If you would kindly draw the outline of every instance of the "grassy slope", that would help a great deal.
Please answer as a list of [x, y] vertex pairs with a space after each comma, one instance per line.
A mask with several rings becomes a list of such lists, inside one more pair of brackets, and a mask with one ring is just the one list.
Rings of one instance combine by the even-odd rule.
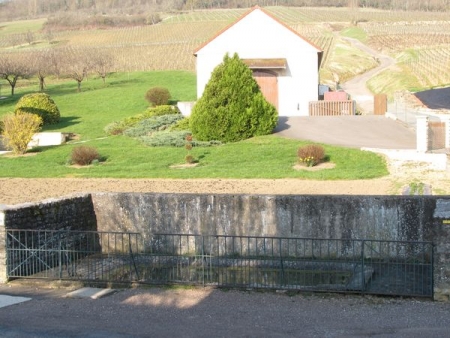
[[[169, 89], [173, 101], [190, 101], [195, 100], [195, 75], [189, 72], [179, 72], [164, 71], [159, 72], [141, 72], [121, 74], [114, 74], [107, 78], [106, 86], [98, 79], [92, 79], [82, 82], [82, 93], [76, 93], [76, 82], [70, 80], [60, 83], [47, 79], [48, 84], [47, 91], [55, 101], [61, 112], [61, 121], [58, 125], [48, 126], [42, 131], [55, 130], [80, 134], [82, 140], [90, 139], [105, 136], [103, 129], [107, 124], [144, 111], [148, 106], [148, 102], [144, 99], [145, 91], [154, 86], [163, 86]], [[38, 89], [34, 87], [19, 88], [15, 97], [0, 101], [0, 116], [9, 111], [13, 111], [15, 104], [21, 95]]]
[[12, 34], [20, 34], [25, 33], [29, 31], [36, 32], [42, 29], [44, 23], [45, 23], [46, 19], [35, 19], [31, 20], [24, 20], [0, 23], [0, 37], [6, 36]]
[[[72, 81], [49, 85], [48, 92], [55, 100], [61, 110], [62, 122], [44, 130], [56, 130], [81, 134], [82, 144], [96, 147], [107, 160], [100, 165], [78, 169], [66, 165], [73, 147], [81, 144], [71, 142], [63, 146], [38, 149], [37, 155], [14, 158], [0, 156], [0, 177], [102, 177], [139, 178], [143, 177], [176, 178], [280, 178], [351, 179], [380, 177], [387, 174], [384, 160], [375, 154], [352, 149], [326, 146], [326, 153], [336, 165], [334, 169], [311, 172], [294, 170], [293, 165], [297, 162], [296, 153], [298, 147], [307, 143], [273, 136], [260, 137], [242, 142], [209, 148], [193, 148], [192, 153], [199, 162], [199, 167], [187, 169], [170, 169], [171, 165], [183, 163], [186, 150], [182, 148], [152, 148], [144, 146], [132, 139], [122, 136], [106, 137], [102, 129], [110, 122], [142, 112], [147, 106], [144, 96], [146, 90], [155, 85], [168, 86], [174, 100], [188, 101], [195, 99], [195, 75], [187, 72], [142, 72], [144, 73], [116, 74], [108, 79], [108, 85], [104, 87], [100, 79], [92, 79], [83, 84], [83, 93], [76, 93], [76, 83]], [[0, 101], [0, 115], [12, 109], [19, 95], [13, 99]], [[30, 92], [31, 88], [21, 88], [20, 93]]]

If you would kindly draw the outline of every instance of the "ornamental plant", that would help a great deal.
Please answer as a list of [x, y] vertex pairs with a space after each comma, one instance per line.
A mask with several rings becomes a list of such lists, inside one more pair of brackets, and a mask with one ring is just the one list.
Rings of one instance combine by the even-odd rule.
[[271, 134], [278, 121], [278, 114], [275, 107], [264, 98], [256, 81], [253, 77], [252, 72], [236, 53], [231, 57], [227, 54], [224, 58], [222, 63], [215, 68], [201, 98], [196, 103], [190, 117], [190, 129], [197, 140], [207, 141], [214, 140], [225, 142], [234, 142], [247, 139], [256, 136]]
[[145, 99], [152, 105], [154, 106], [167, 105], [171, 97], [170, 93], [168, 89], [163, 87], [153, 87], [148, 90], [145, 95]]
[[74, 164], [83, 166], [92, 164], [92, 163], [100, 160], [100, 156], [96, 148], [88, 146], [78, 146], [72, 149], [71, 158], [71, 163]]
[[32, 94], [23, 95], [20, 100], [16, 103], [14, 114], [24, 113], [28, 113], [35, 114], [41, 117], [44, 125], [51, 124], [57, 124], [60, 120], [60, 112], [57, 106], [53, 100], [48, 94], [42, 93], [36, 93]]
[[33, 135], [41, 130], [42, 118], [34, 114], [25, 113], [11, 114], [6, 115], [3, 119], [3, 132], [2, 132], [7, 147], [11, 149], [15, 155], [21, 155], [26, 153], [29, 144], [32, 139]]
[[310, 144], [299, 148], [297, 152], [299, 162], [304, 165], [310, 167], [314, 166], [322, 162], [325, 157], [325, 152], [323, 147], [319, 145], [314, 144]]
[[187, 153], [185, 157], [185, 160], [187, 164], [192, 164], [194, 161], [194, 159], [192, 155], [191, 156], [192, 144], [192, 136], [191, 134], [187, 134], [185, 138], [185, 143], [186, 141], [185, 148]]

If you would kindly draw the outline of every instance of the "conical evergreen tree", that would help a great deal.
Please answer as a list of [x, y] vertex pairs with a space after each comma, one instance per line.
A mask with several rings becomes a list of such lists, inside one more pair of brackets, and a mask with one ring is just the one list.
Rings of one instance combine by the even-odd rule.
[[267, 102], [262, 94], [258, 85], [252, 76], [252, 72], [236, 53], [231, 58], [227, 53], [222, 63], [215, 68], [201, 98], [197, 102], [193, 109], [190, 119], [191, 131], [198, 140], [218, 140], [224, 142], [233, 142], [243, 140], [255, 136], [270, 134], [276, 126], [278, 119], [278, 115], [274, 106]]

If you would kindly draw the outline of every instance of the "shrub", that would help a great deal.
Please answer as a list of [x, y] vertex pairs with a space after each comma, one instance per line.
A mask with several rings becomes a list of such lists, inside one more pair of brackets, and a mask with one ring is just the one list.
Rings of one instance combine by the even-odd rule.
[[17, 155], [24, 154], [27, 150], [29, 142], [32, 140], [33, 135], [40, 130], [42, 123], [42, 118], [34, 114], [24, 113], [19, 113], [15, 114], [9, 114], [3, 117], [3, 135], [7, 147], [12, 149], [13, 153]]
[[168, 89], [163, 87], [153, 87], [148, 90], [145, 95], [145, 99], [151, 104], [154, 106], [167, 105], [171, 96]]
[[106, 126], [104, 129], [105, 133], [108, 135], [119, 135], [123, 133], [126, 128], [121, 124], [121, 122], [114, 121]]
[[194, 158], [191, 153], [192, 147], [193, 147], [192, 143], [193, 139], [192, 134], [187, 134], [185, 138], [185, 144], [186, 154], [185, 159], [186, 163], [190, 164], [194, 162]]
[[[173, 131], [169, 132], [166, 130], [164, 131], [156, 132], [148, 136], [143, 136], [138, 139], [143, 143], [148, 146], [156, 147], [161, 146], [185, 147], [186, 143], [186, 136], [191, 134], [189, 131]], [[192, 140], [191, 143], [192, 147], [208, 147], [222, 144], [218, 141], [200, 141]]]
[[144, 115], [148, 117], [157, 116], [167, 115], [176, 114], [180, 114], [178, 107], [171, 105], [158, 105], [160, 106], [152, 107], [148, 108]]
[[201, 98], [197, 102], [194, 107], [190, 119], [190, 128], [196, 138], [200, 140], [219, 140], [225, 142], [233, 142], [243, 140], [255, 136], [270, 134], [276, 126], [278, 119], [277, 111], [274, 106], [267, 102], [262, 94], [258, 85], [252, 76], [252, 72], [235, 53], [233, 57], [225, 56], [223, 62], [215, 68]]
[[185, 131], [190, 131], [189, 120], [189, 118], [184, 118], [180, 120], [179, 120], [173, 125], [169, 128], [169, 131], [180, 131], [184, 130]]
[[95, 148], [88, 146], [78, 146], [72, 149], [71, 158], [71, 162], [72, 164], [81, 165], [88, 165], [95, 161], [99, 161], [100, 160], [100, 156], [98, 152]]
[[157, 147], [163, 146], [180, 147], [185, 147], [185, 138], [188, 132], [182, 131], [172, 132], [164, 131], [154, 133], [149, 136], [145, 136], [138, 138], [142, 143], [148, 146]]
[[162, 116], [157, 116], [149, 118], [140, 122], [134, 126], [124, 131], [124, 135], [131, 137], [138, 137], [142, 136], [149, 135], [154, 132], [159, 131], [166, 130], [177, 121], [183, 118], [181, 115], [164, 115]]
[[24, 113], [28, 113], [35, 114], [41, 117], [44, 125], [47, 124], [54, 124], [60, 122], [60, 113], [58, 107], [50, 96], [44, 93], [35, 93], [33, 94], [29, 94], [22, 96], [15, 106], [15, 114]]
[[299, 148], [297, 154], [298, 154], [299, 162], [309, 167], [314, 166], [320, 163], [325, 157], [325, 152], [323, 147], [319, 145], [310, 144]]
[[116, 121], [109, 124], [103, 129], [107, 135], [116, 135], [123, 134], [125, 130], [137, 125], [141, 121], [157, 116], [170, 115], [181, 115], [177, 107], [168, 105], [162, 105], [164, 106], [153, 107], [148, 109], [143, 113], [128, 117], [120, 121]]

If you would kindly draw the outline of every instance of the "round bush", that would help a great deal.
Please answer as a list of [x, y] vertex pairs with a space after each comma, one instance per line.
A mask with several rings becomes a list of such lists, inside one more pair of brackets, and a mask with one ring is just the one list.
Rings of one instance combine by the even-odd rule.
[[298, 158], [299, 158], [299, 162], [309, 167], [314, 166], [322, 162], [325, 157], [325, 152], [324, 148], [320, 145], [314, 144], [308, 144], [308, 145], [300, 147], [297, 152]]
[[167, 105], [171, 96], [168, 89], [163, 87], [153, 87], [148, 90], [145, 96], [145, 99], [154, 106]]
[[96, 161], [100, 160], [100, 156], [98, 152], [94, 147], [86, 146], [78, 146], [72, 149], [71, 158], [71, 163], [74, 164], [83, 166], [85, 165], [89, 165]]
[[36, 93], [32, 94], [23, 95], [16, 105], [14, 113], [16, 114], [23, 113], [28, 113], [35, 114], [42, 118], [44, 124], [57, 124], [60, 120], [60, 112], [57, 106], [53, 100], [50, 96], [44, 93]]

